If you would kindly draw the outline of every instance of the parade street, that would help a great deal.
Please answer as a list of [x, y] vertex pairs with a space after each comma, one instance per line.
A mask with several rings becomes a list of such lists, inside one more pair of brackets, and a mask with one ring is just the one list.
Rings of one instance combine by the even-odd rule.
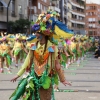
[[[82, 62], [81, 62], [80, 66], [76, 66], [78, 65], [75, 63], [71, 64], [69, 68], [65, 70], [66, 79], [73, 85], [71, 86], [64, 86], [64, 85], [60, 83], [59, 87], [60, 91], [58, 93], [56, 90], [55, 95], [55, 100], [100, 100], [100, 60], [97, 60], [99, 59], [93, 57], [93, 53], [89, 53], [86, 59]], [[5, 72], [2, 74], [0, 74], [0, 100], [9, 100], [9, 98], [12, 93], [17, 86], [19, 80], [16, 81], [18, 82], [13, 83], [9, 81], [16, 75], [16, 74], [19, 69], [15, 68], [14, 67], [14, 62], [11, 67], [12, 69], [12, 74], [8, 74], [6, 69], [5, 68]], [[22, 62], [21, 64], [18, 66], [21, 66]]]

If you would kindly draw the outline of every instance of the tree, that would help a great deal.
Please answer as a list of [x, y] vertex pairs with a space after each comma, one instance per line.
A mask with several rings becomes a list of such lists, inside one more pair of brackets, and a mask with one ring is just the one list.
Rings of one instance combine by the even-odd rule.
[[25, 27], [29, 28], [31, 22], [27, 19], [20, 19], [15, 21], [17, 27], [16, 28], [16, 32], [24, 33], [25, 31], [24, 32]]
[[10, 33], [14, 33], [15, 31], [15, 23], [13, 21], [9, 21], [8, 24], [8, 32]]
[[9, 33], [24, 33], [25, 32], [25, 28], [29, 28], [29, 27], [31, 23], [28, 19], [20, 19], [18, 20], [14, 21], [16, 22], [11, 21], [10, 20], [8, 24], [9, 26]]

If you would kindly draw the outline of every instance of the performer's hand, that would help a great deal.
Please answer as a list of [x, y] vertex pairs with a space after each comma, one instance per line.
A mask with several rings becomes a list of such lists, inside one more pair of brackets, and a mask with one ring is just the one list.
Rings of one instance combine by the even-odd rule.
[[66, 80], [61, 83], [64, 84], [66, 86], [67, 85], [71, 86], [71, 84], [67, 81]]
[[20, 76], [15, 76], [12, 80], [11, 78], [11, 82], [16, 82], [16, 81], [19, 77]]

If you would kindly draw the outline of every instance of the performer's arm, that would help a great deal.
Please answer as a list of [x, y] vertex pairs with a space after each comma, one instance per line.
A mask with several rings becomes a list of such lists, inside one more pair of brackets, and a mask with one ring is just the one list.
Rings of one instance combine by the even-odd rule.
[[17, 80], [25, 71], [28, 66], [29, 68], [29, 66], [31, 62], [31, 58], [33, 55], [33, 51], [32, 50], [30, 51], [29, 52], [24, 62], [24, 63], [21, 68], [17, 74], [18, 75], [14, 77], [11, 81], [13, 81], [13, 82]]
[[55, 53], [55, 68], [59, 77], [61, 83], [62, 82], [65, 86], [66, 84], [71, 85], [70, 83], [66, 81], [66, 79], [64, 75], [64, 71], [63, 71], [59, 62], [58, 55], [57, 57], [58, 53], [56, 48]]
[[31, 50], [30, 50], [23, 64], [21, 68], [17, 74], [19, 76], [21, 76], [25, 71], [27, 67], [28, 66], [29, 66], [31, 59], [33, 55], [33, 51]]

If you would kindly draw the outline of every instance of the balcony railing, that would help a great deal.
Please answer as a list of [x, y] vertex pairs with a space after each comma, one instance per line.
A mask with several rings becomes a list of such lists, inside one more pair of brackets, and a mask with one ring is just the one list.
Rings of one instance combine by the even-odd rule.
[[97, 30], [97, 27], [88, 27], [88, 29], [95, 30]]
[[72, 30], [84, 30], [86, 28], [82, 27], [77, 27], [79, 26], [75, 27], [71, 27]]
[[90, 22], [86, 21], [90, 24], [91, 23], [98, 23], [98, 21], [92, 21]]
[[85, 5], [86, 4], [79, 3], [74, 0], [68, 0], [72, 3], [74, 4], [72, 5], [78, 5], [76, 6], [83, 7], [84, 9]]
[[85, 16], [85, 12], [84, 11], [82, 12], [75, 9], [71, 10], [77, 13], [84, 14]]
[[82, 20], [74, 18], [71, 18], [72, 20], [80, 22], [85, 22], [84, 18], [83, 20]]
[[76, 12], [72, 10], [71, 13], [75, 15], [81, 16], [85, 17], [85, 14], [84, 13], [80, 13], [76, 11]]
[[88, 36], [100, 36], [100, 34], [94, 33], [88, 33]]

